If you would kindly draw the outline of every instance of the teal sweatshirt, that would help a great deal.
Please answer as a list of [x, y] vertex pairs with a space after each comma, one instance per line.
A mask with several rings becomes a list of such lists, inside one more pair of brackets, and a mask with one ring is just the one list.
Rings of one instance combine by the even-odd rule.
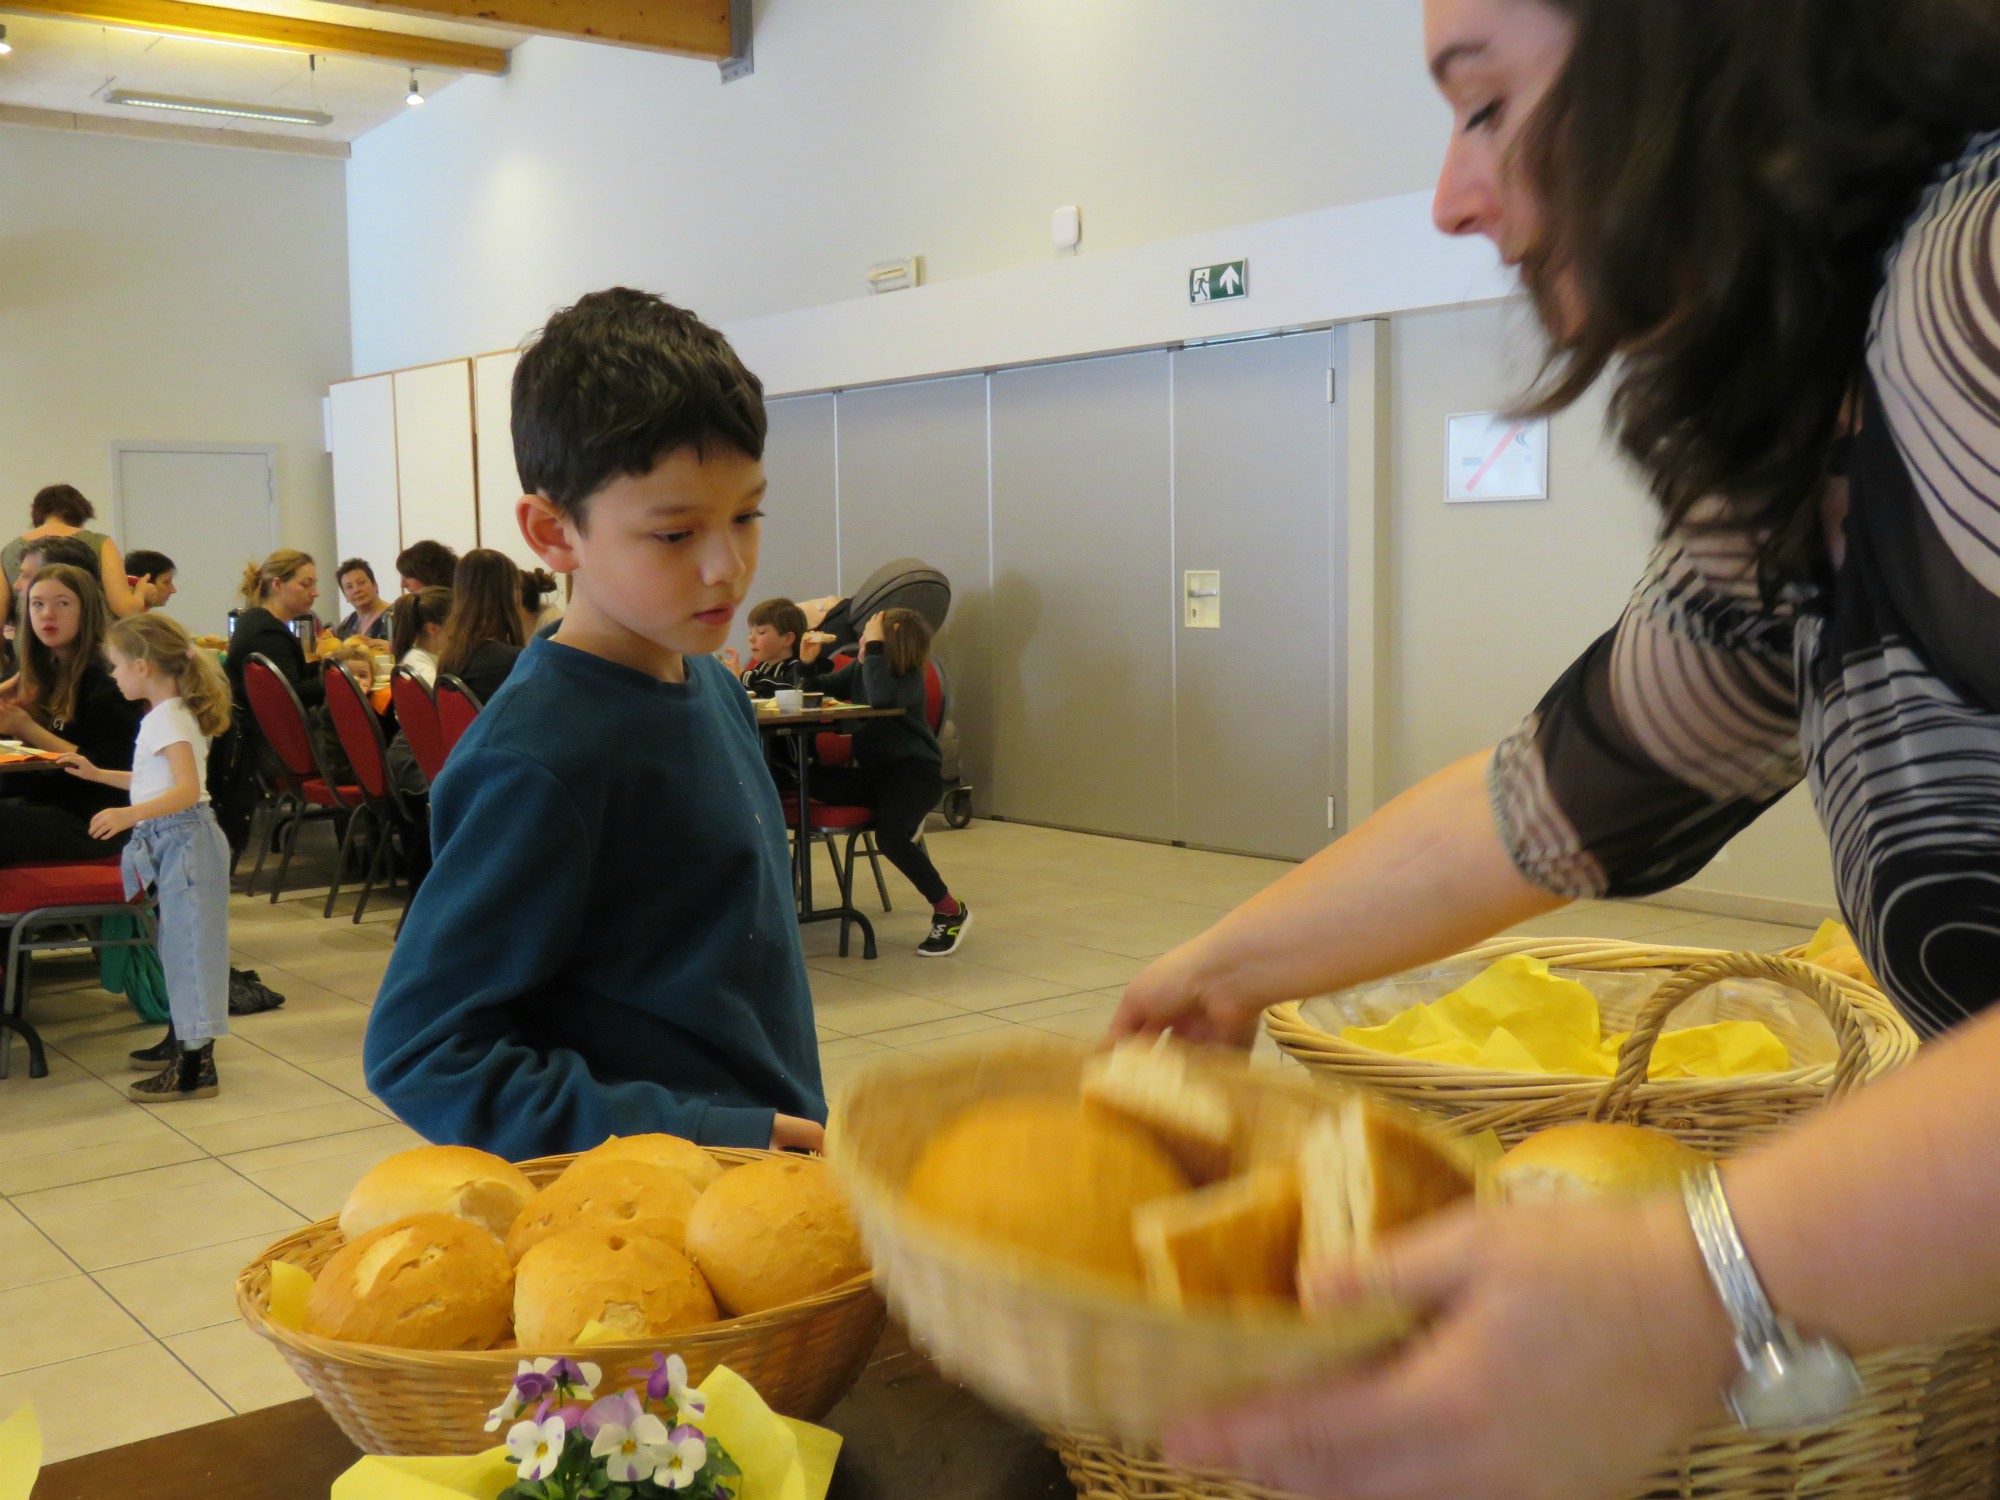
[[433, 867], [414, 900], [370, 1017], [364, 1059], [369, 1088], [429, 1140], [480, 1147], [511, 1159], [589, 1148], [614, 1133], [669, 1132], [707, 1144], [767, 1147], [775, 1112], [825, 1121], [811, 998], [796, 923], [785, 827], [747, 694], [715, 660], [689, 656], [686, 683], [670, 684], [547, 639], [537, 639], [458, 745], [432, 790]]

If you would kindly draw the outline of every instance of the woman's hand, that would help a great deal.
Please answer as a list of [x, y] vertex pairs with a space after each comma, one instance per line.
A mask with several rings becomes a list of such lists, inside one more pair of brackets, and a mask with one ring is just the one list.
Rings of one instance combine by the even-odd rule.
[[58, 759], [57, 764], [74, 776], [90, 781], [99, 781], [99, 771], [86, 757], [77, 753], [68, 753]]
[[34, 722], [31, 715], [16, 699], [0, 699], [0, 736], [25, 739]]
[[816, 1152], [823, 1151], [825, 1142], [825, 1128], [812, 1120], [781, 1114], [775, 1114], [770, 1150], [802, 1149]]
[[879, 611], [868, 619], [864, 626], [860, 638], [862, 644], [877, 643], [882, 642], [885, 638], [882, 612]]
[[1262, 1008], [1253, 1004], [1246, 1006], [1229, 998], [1223, 985], [1207, 975], [1198, 939], [1177, 948], [1153, 962], [1129, 984], [1108, 1031], [1110, 1040], [1171, 1030], [1182, 1039], [1246, 1049], [1254, 1042]]
[[90, 836], [102, 840], [109, 840], [133, 827], [136, 822], [129, 807], [115, 807], [101, 810], [92, 818], [89, 828]]
[[1390, 1295], [1429, 1318], [1428, 1327], [1390, 1356], [1308, 1388], [1270, 1394], [1220, 1412], [1196, 1413], [1167, 1432], [1165, 1453], [1173, 1462], [1231, 1470], [1272, 1487], [1345, 1500], [1593, 1500], [1622, 1493], [1677, 1441], [1721, 1414], [1719, 1393], [1737, 1371], [1731, 1327], [1711, 1289], [1677, 1195], [1642, 1203], [1566, 1208], [1462, 1209], [1389, 1241], [1367, 1267], [1332, 1268], [1309, 1279], [1307, 1306], [1319, 1313], [1370, 1290]]
[[817, 661], [823, 650], [835, 643], [836, 639], [833, 635], [817, 631], [808, 631], [800, 642], [798, 649], [799, 660], [804, 663], [811, 663]]

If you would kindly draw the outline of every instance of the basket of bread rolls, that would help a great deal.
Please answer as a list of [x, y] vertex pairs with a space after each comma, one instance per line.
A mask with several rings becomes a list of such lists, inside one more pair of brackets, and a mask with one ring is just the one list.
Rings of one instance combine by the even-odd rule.
[[1281, 1381], [1305, 1380], [1368, 1355], [1407, 1329], [1401, 1309], [1379, 1302], [1309, 1321], [1296, 1296], [1300, 1258], [1335, 1254], [1475, 1193], [1474, 1161], [1454, 1141], [1394, 1107], [1321, 1089], [1297, 1069], [1252, 1068], [1244, 1056], [1142, 1039], [1102, 1053], [1052, 1038], [876, 1066], [848, 1083], [829, 1130], [829, 1156], [848, 1189], [885, 1297], [929, 1353], [983, 1395], [1048, 1429], [1075, 1473], [1087, 1450], [1155, 1442], [1167, 1419]]
[[[1509, 1145], [1551, 1125], [1587, 1118], [1618, 1058], [1620, 1045], [1649, 1010], [1673, 1018], [1650, 1069], [1644, 1110], [1681, 1132], [1710, 1130], [1709, 1145], [1736, 1149], [1751, 1134], [1768, 1134], [1826, 1103], [1843, 1064], [1873, 1078], [1913, 1059], [1919, 1038], [1894, 1006], [1871, 982], [1847, 972], [1828, 972], [1779, 954], [1726, 954], [1714, 950], [1595, 939], [1502, 938], [1480, 945], [1427, 970], [1376, 987], [1274, 1006], [1265, 1013], [1265, 1027], [1280, 1048], [1324, 1080], [1374, 1091], [1429, 1113], [1450, 1117], [1467, 1133], [1493, 1129]], [[1561, 1062], [1521, 1060], [1505, 1066], [1467, 1060], [1462, 1051], [1440, 1046], [1387, 1051], [1377, 1038], [1400, 1031], [1421, 1040], [1436, 1033], [1398, 1024], [1524, 965], [1535, 970], [1535, 982], [1580, 997], [1602, 1035]], [[1768, 1033], [1750, 1072], [1740, 1063], [1713, 1076], [1667, 1065], [1676, 1041], [1696, 1033], [1745, 1029], [1751, 1023]], [[1815, 999], [1818, 988], [1830, 984], [1843, 1002], [1837, 1023]], [[1845, 1027], [1852, 1030], [1854, 1046], [1844, 1062]], [[1671, 996], [1684, 992], [1695, 1003], [1685, 1007]]]
[[758, 1150], [705, 1148], [666, 1134], [613, 1138], [586, 1153], [514, 1164], [471, 1147], [427, 1146], [390, 1156], [356, 1183], [339, 1217], [309, 1225], [272, 1244], [238, 1275], [240, 1314], [280, 1351], [357, 1447], [374, 1454], [442, 1455], [478, 1452], [495, 1442], [484, 1426], [524, 1358], [568, 1355], [602, 1367], [605, 1393], [643, 1382], [642, 1368], [654, 1352], [679, 1354], [697, 1383], [715, 1365], [727, 1364], [780, 1413], [810, 1421], [823, 1416], [854, 1382], [878, 1339], [885, 1318], [846, 1197], [823, 1160]]

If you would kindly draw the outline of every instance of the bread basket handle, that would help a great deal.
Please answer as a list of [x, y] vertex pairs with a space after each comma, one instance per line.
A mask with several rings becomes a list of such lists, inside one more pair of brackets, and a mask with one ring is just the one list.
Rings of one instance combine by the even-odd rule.
[[1826, 1103], [1837, 1102], [1864, 1080], [1869, 1058], [1866, 1036], [1858, 1016], [1836, 984], [1816, 967], [1773, 954], [1741, 952], [1721, 955], [1674, 974], [1648, 999], [1621, 1048], [1614, 1075], [1592, 1106], [1589, 1117], [1593, 1122], [1631, 1117], [1637, 1090], [1646, 1082], [1653, 1048], [1670, 1013], [1710, 985], [1731, 978], [1763, 979], [1781, 983], [1815, 1001], [1831, 1023], [1837, 1040], [1838, 1053]]

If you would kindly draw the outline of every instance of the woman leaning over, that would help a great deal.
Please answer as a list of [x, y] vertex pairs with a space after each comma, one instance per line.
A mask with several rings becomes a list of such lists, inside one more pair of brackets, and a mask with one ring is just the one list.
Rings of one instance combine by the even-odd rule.
[[126, 565], [115, 542], [105, 535], [85, 528], [96, 517], [93, 504], [73, 486], [62, 484], [43, 487], [31, 501], [30, 528], [0, 550], [0, 572], [11, 590], [20, 570], [21, 555], [30, 541], [47, 537], [75, 537], [92, 548], [97, 560], [98, 580], [112, 615], [122, 617], [139, 614], [159, 602], [146, 582], [134, 586], [127, 580]]

